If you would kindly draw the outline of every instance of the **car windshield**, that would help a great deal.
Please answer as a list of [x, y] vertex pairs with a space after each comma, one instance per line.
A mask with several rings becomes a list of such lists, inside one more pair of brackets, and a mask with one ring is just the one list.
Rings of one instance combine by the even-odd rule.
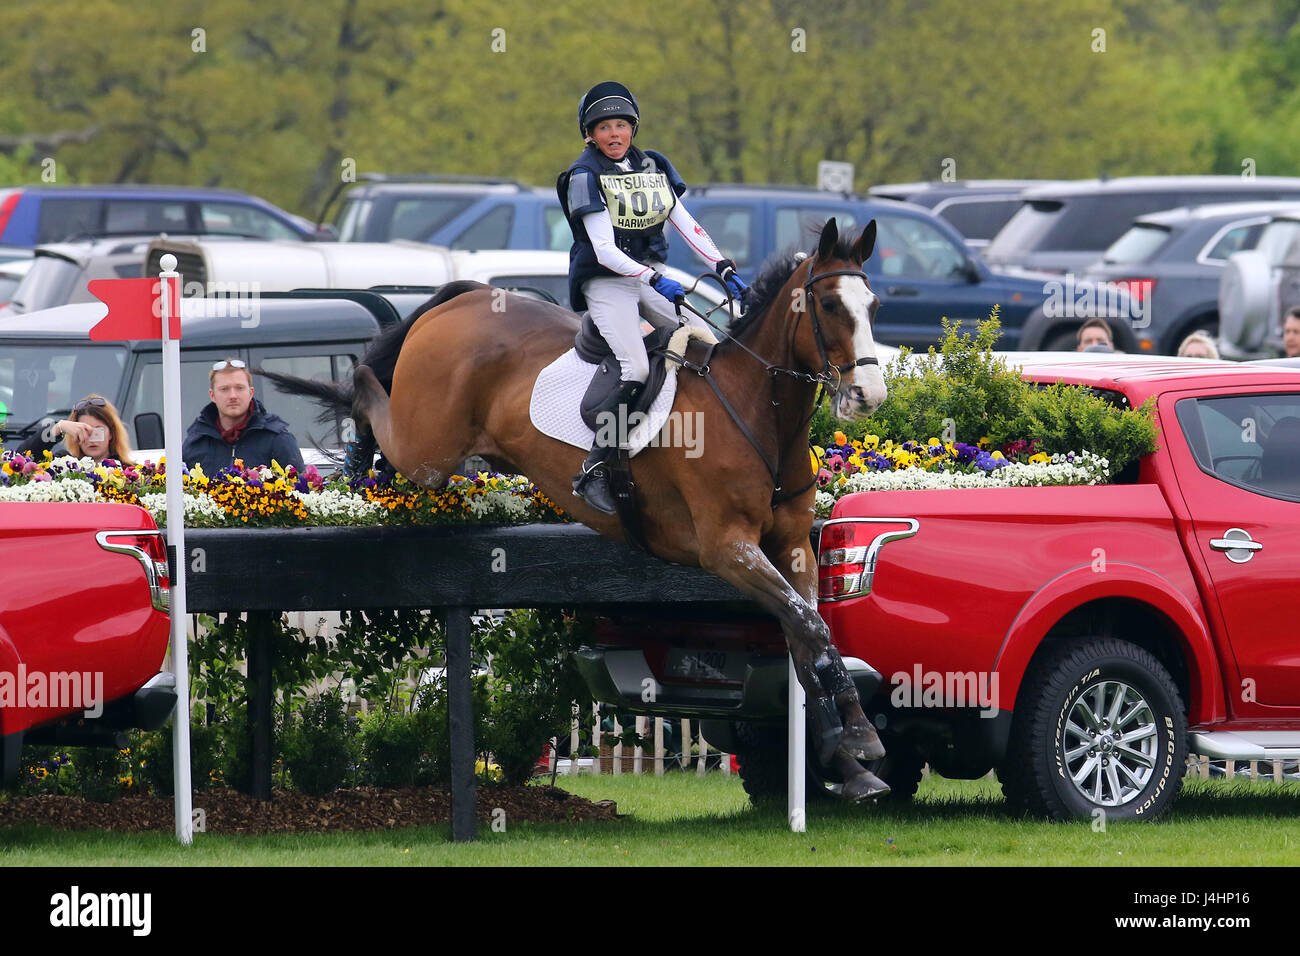
[[28, 425], [55, 411], [67, 412], [76, 401], [89, 394], [95, 393], [112, 397], [118, 393], [127, 352], [120, 346], [95, 346], [59, 341], [36, 345], [7, 345], [0, 354], [0, 402], [4, 405], [7, 418], [5, 427], [11, 429]]
[[27, 273], [14, 291], [10, 301], [11, 310], [18, 313], [31, 312], [68, 303], [82, 274], [81, 268], [76, 264], [59, 256], [38, 255]]
[[992, 260], [1026, 253], [1038, 247], [1040, 239], [1048, 233], [1061, 214], [1064, 207], [1061, 201], [1026, 201], [997, 234], [985, 251], [986, 258]]
[[1169, 227], [1148, 223], [1136, 223], [1107, 249], [1103, 257], [1103, 262], [1120, 264], [1142, 262], [1151, 258], [1156, 252], [1169, 238], [1171, 231]]

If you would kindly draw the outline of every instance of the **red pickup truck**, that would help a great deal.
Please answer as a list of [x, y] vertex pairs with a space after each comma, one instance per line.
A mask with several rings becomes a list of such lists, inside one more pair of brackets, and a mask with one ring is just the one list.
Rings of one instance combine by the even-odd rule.
[[[819, 532], [820, 609], [846, 662], [864, 661], [857, 678], [890, 748], [880, 772], [903, 798], [914, 792], [924, 762], [945, 776], [973, 780], [995, 767], [1011, 807], [1056, 817], [1154, 818], [1180, 791], [1188, 753], [1235, 760], [1300, 759], [1300, 373], [1283, 368], [1205, 362], [1138, 362], [1090, 357], [1071, 365], [1028, 365], [1027, 380], [1084, 385], [1128, 406], [1155, 399], [1160, 448], [1104, 486], [868, 492], [843, 497]], [[703, 717], [706, 740], [736, 752], [751, 796], [784, 793], [783, 662], [780, 634], [764, 623], [687, 621], [641, 629], [626, 619], [605, 622], [581, 662], [598, 697], [641, 712]], [[637, 700], [630, 690], [652, 685], [654, 701]]]
[[79, 745], [114, 744], [117, 732], [130, 727], [157, 728], [169, 717], [176, 699], [173, 675], [160, 670], [169, 640], [169, 580], [165, 541], [148, 512], [136, 506], [108, 503], [0, 502], [0, 723], [0, 783], [13, 783], [24, 743]]

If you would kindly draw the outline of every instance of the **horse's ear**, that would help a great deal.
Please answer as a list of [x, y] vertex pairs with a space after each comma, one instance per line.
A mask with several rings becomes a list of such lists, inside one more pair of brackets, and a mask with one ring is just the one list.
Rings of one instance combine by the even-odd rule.
[[830, 217], [823, 226], [820, 238], [817, 258], [824, 261], [830, 257], [838, 240], [838, 229], [835, 217]]
[[875, 246], [877, 235], [876, 222], [873, 218], [869, 223], [853, 247], [853, 260], [859, 264], [866, 262], [870, 258]]

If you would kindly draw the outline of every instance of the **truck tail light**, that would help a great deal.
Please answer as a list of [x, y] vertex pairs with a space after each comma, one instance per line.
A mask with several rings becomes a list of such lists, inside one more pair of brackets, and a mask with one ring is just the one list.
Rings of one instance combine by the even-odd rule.
[[104, 550], [129, 555], [137, 560], [144, 570], [150, 590], [152, 607], [166, 613], [170, 607], [170, 572], [166, 546], [162, 531], [101, 531], [96, 533], [96, 541]]
[[[822, 526], [819, 547], [819, 601], [834, 601], [870, 593], [880, 549], [888, 542], [907, 538], [916, 534], [919, 528], [919, 520], [911, 518], [872, 518], [835, 519], [828, 521]], [[881, 529], [880, 525], [894, 525], [892, 530]]]

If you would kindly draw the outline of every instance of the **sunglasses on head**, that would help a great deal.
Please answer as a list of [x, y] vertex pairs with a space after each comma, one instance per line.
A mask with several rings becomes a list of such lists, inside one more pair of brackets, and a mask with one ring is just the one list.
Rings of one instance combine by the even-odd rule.
[[219, 361], [213, 364], [212, 371], [218, 371], [228, 367], [240, 369], [247, 368], [246, 363], [242, 360], [234, 359]]
[[103, 407], [107, 405], [107, 400], [103, 398], [92, 398], [79, 401], [73, 407], [72, 412], [80, 411], [92, 406]]

